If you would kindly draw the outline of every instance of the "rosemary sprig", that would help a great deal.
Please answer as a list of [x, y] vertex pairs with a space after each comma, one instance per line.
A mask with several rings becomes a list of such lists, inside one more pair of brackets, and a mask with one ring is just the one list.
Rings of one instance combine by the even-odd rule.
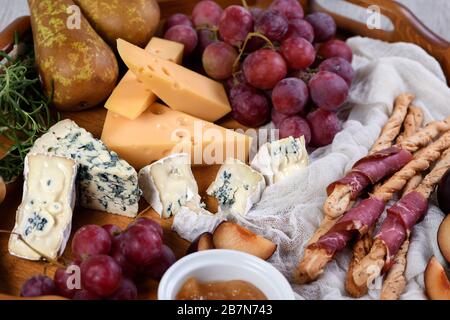
[[[41, 90], [39, 77], [35, 67], [33, 49], [28, 52], [14, 59], [3, 52], [0, 52], [1, 57], [6, 55], [7, 63], [0, 64], [0, 135], [2, 136], [0, 140], [0, 148], [4, 156], [0, 161], [0, 174], [6, 182], [12, 181], [22, 173], [24, 161], [26, 155], [32, 147], [35, 141], [39, 136], [47, 131], [54, 122], [54, 118], [49, 107], [51, 99], [47, 98]], [[58, 114], [55, 118], [59, 118]]]

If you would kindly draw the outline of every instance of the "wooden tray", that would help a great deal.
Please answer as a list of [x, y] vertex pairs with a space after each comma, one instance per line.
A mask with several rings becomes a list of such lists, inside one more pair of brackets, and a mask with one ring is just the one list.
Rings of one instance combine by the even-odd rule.
[[[344, 28], [352, 34], [359, 34], [389, 41], [407, 41], [415, 43], [421, 46], [440, 61], [449, 80], [450, 78], [450, 44], [437, 36], [429, 30], [406, 8], [390, 0], [348, 0], [364, 7], [375, 4], [380, 6], [381, 12], [391, 19], [396, 29], [392, 33], [378, 30], [369, 30], [366, 26], [344, 17], [333, 14], [339, 26]], [[9, 236], [5, 234], [0, 234], [0, 293], [0, 299], [12, 299], [18, 295], [21, 285], [32, 275], [45, 273], [52, 277], [56, 268], [46, 263], [28, 261], [11, 256], [8, 252], [7, 247]], [[124, 228], [130, 223], [131, 219], [107, 213], [77, 207], [74, 213], [74, 220], [72, 230], [76, 230], [84, 224], [96, 224], [100, 225], [112, 223]], [[0, 230], [13, 230], [16, 210], [20, 203], [22, 188], [22, 180], [17, 182], [7, 186], [7, 195], [5, 200], [0, 206]], [[106, 112], [104, 107], [100, 106], [83, 112], [62, 112], [62, 118], [71, 118], [84, 128], [93, 133], [95, 137], [100, 137]], [[170, 230], [172, 220], [161, 220], [157, 214], [151, 209], [146, 209], [147, 204], [141, 199], [142, 216], [150, 217], [158, 221], [164, 227], [164, 240], [174, 251], [178, 259], [185, 254], [189, 243]], [[22, 17], [15, 21], [0, 34], [0, 50], [10, 49], [14, 32], [19, 31], [20, 35], [28, 32], [30, 27], [28, 17]], [[160, 1], [161, 12], [163, 19], [174, 13], [179, 12], [189, 14], [197, 1], [185, 0]], [[204, 196], [207, 187], [215, 176], [219, 166], [209, 166], [207, 167], [194, 167], [193, 171], [198, 184], [201, 195]], [[156, 299], [158, 281], [149, 280], [139, 284], [139, 297], [143, 299]], [[303, 7], [307, 10], [325, 10], [313, 1], [301, 0]], [[248, 5], [267, 6], [270, 0], [247, 1]], [[239, 4], [240, 1], [227, 0], [217, 1], [223, 7], [233, 4]], [[236, 123], [227, 119], [222, 125], [229, 127], [236, 127]], [[70, 241], [63, 257], [70, 259]]]

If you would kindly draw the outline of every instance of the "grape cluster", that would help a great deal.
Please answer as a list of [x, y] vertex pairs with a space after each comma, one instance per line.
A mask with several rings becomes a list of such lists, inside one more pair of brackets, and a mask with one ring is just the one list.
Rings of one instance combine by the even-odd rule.
[[[267, 123], [271, 120], [280, 131], [281, 139], [290, 135], [297, 137], [303, 135], [311, 146], [318, 147], [330, 144], [337, 132], [341, 131], [341, 123], [336, 114], [337, 110], [346, 102], [355, 73], [351, 65], [352, 59], [352, 49], [344, 42], [334, 38], [336, 34], [336, 24], [332, 17], [325, 13], [316, 12], [305, 16], [302, 8], [297, 0], [274, 0], [267, 9], [255, 8], [233, 5], [223, 9], [215, 1], [205, 0], [200, 2], [193, 8], [192, 19], [182, 14], [173, 14], [166, 22], [166, 38], [184, 43], [186, 53], [197, 52], [202, 58], [203, 67], [207, 75], [216, 80], [224, 81], [232, 108], [232, 115], [235, 120], [248, 127], [257, 127]], [[192, 35], [196, 31], [197, 39]], [[170, 32], [174, 28], [181, 29]]]
[[57, 268], [53, 279], [42, 275], [33, 276], [24, 283], [21, 290], [21, 296], [30, 297], [48, 295], [57, 295], [76, 300], [132, 300], [137, 299], [138, 291], [134, 281], [146, 277], [159, 280], [165, 272], [176, 260], [174, 253], [169, 247], [163, 244], [163, 231], [160, 225], [153, 220], [145, 218], [139, 218], [134, 221], [123, 231], [118, 227], [110, 224], [102, 227], [95, 225], [87, 225], [80, 228], [74, 235], [72, 242], [72, 255], [74, 259], [68, 266], [74, 265], [79, 266], [81, 289], [72, 288], [73, 281], [69, 278], [74, 274], [65, 268]]

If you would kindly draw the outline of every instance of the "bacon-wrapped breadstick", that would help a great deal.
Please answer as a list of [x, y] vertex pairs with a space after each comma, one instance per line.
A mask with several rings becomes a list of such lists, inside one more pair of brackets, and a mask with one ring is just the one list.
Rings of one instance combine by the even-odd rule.
[[428, 199], [443, 176], [450, 168], [450, 149], [443, 153], [442, 157], [433, 169], [414, 190], [408, 193], [389, 209], [387, 216], [376, 236], [372, 247], [368, 255], [362, 259], [360, 263], [355, 266], [353, 273], [353, 280], [357, 286], [367, 286], [367, 281], [369, 277], [377, 276], [374, 271], [378, 270], [380, 275], [382, 271], [387, 271], [392, 265], [393, 259], [396, 255], [409, 235], [414, 225], [426, 214], [428, 207]]
[[442, 133], [450, 130], [450, 116], [442, 121], [435, 121], [430, 123], [425, 127], [414, 134], [410, 137], [403, 139], [401, 143], [387, 149], [377, 152], [366, 157], [357, 162], [349, 173], [343, 178], [329, 185], [326, 191], [329, 195], [324, 205], [325, 214], [329, 217], [339, 217], [349, 208], [344, 206], [356, 199], [367, 186], [377, 183], [383, 178], [388, 176], [402, 167], [402, 163], [409, 152], [414, 152], [427, 145]]
[[295, 279], [298, 283], [305, 283], [315, 280], [323, 271], [326, 264], [332, 260], [333, 256], [344, 248], [352, 238], [358, 234], [362, 236], [374, 225], [384, 210], [385, 203], [393, 197], [394, 193], [402, 190], [409, 179], [413, 177], [418, 173], [428, 169], [440, 156], [443, 151], [450, 147], [450, 131], [444, 134], [436, 141], [416, 154], [413, 160], [396, 173], [378, 188], [376, 189], [374, 194], [367, 199], [362, 200], [357, 206], [353, 208], [337, 221], [335, 225], [316, 242], [309, 244], [302, 261], [299, 264], [294, 275]]
[[[351, 190], [351, 185], [359, 183], [358, 180], [367, 181], [363, 174], [352, 177], [353, 181], [347, 184], [337, 184], [333, 186], [333, 190], [329, 195], [324, 204], [324, 217], [322, 220], [320, 225], [308, 242], [308, 244], [314, 243], [334, 225], [338, 218], [352, 207], [354, 201]], [[369, 155], [379, 152], [387, 148], [391, 147], [394, 141], [399, 134], [403, 123], [407, 115], [408, 107], [414, 98], [413, 94], [405, 93], [397, 97], [394, 104], [394, 108], [391, 116], [381, 131], [379, 138], [375, 142], [370, 151]], [[369, 166], [371, 165], [371, 160], [366, 158], [365, 158]], [[356, 163], [354, 169], [358, 166]], [[403, 161], [399, 163], [403, 165]]]
[[[352, 275], [354, 266], [359, 263], [360, 260], [367, 255], [373, 243], [373, 238], [372, 238], [375, 226], [373, 226], [367, 233], [357, 240], [353, 247], [353, 256], [348, 268], [345, 283], [346, 291], [353, 297], [361, 297], [367, 293], [367, 287], [359, 287], [354, 284]], [[411, 136], [417, 132], [422, 125], [423, 119], [423, 113], [421, 109], [417, 107], [411, 106], [409, 108], [403, 124], [403, 131], [397, 138], [397, 142], [400, 142], [406, 138]], [[422, 176], [420, 173], [412, 178], [406, 184], [405, 190], [411, 190], [417, 186], [422, 180]], [[402, 260], [402, 257], [398, 258]]]

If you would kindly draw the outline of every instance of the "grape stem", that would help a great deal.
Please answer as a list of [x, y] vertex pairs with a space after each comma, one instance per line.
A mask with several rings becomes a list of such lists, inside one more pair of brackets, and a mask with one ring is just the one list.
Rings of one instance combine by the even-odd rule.
[[249, 40], [253, 37], [257, 37], [261, 38], [266, 41], [266, 42], [269, 46], [271, 49], [275, 50], [275, 48], [272, 42], [265, 36], [257, 32], [249, 32], [244, 42], [240, 48], [238, 57], [236, 59], [233, 64], [233, 74], [237, 71], [240, 59], [241, 59]]
[[36, 253], [41, 256], [41, 260], [47, 261], [53, 265], [57, 266], [59, 268], [65, 268], [65, 266], [57, 261], [57, 260], [51, 258], [42, 253], [38, 250], [36, 249], [28, 243], [25, 240], [22, 236], [22, 235], [17, 233], [5, 230], [0, 230], [0, 234], [2, 233], [12, 235], [16, 235], [20, 241], [22, 241], [28, 248]]
[[248, 9], [249, 7], [246, 0], [242, 0], [242, 4], [245, 9]]

